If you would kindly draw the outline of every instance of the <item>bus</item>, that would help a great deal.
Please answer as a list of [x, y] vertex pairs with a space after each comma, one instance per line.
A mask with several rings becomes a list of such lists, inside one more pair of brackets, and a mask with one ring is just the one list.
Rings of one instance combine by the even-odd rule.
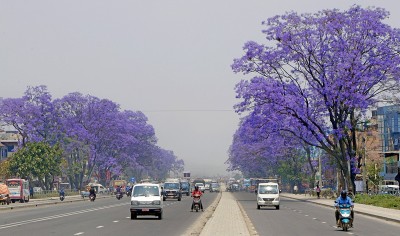
[[22, 203], [27, 202], [29, 202], [30, 193], [29, 188], [29, 181], [24, 179], [20, 179], [14, 178], [16, 179], [7, 179], [6, 182], [10, 192], [10, 196], [12, 203], [16, 203], [14, 202], [18, 200]]

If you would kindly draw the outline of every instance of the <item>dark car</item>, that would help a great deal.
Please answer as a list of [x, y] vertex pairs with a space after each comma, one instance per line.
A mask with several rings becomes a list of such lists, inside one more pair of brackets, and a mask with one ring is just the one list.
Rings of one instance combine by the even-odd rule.
[[168, 198], [176, 199], [179, 201], [181, 201], [182, 195], [180, 182], [165, 182], [163, 188], [163, 201], [164, 201]]

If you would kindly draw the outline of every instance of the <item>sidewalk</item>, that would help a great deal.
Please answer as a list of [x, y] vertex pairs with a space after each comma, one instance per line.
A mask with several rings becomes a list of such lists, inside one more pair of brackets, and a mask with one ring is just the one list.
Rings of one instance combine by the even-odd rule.
[[215, 210], [215, 211], [211, 217], [207, 222], [200, 234], [200, 236], [205, 236], [216, 235], [220, 236], [227, 235], [227, 236], [238, 235], [249, 236], [255, 234], [250, 234], [249, 230], [247, 226], [245, 217], [242, 212], [236, 200], [231, 192], [221, 192], [222, 195], [218, 205]]
[[[0, 210], [20, 209], [21, 208], [35, 207], [41, 205], [45, 205], [60, 204], [78, 201], [88, 201], [90, 200], [86, 197], [84, 198], [83, 199], [81, 195], [66, 195], [64, 201], [60, 201], [59, 197], [49, 197], [37, 199], [30, 199], [30, 201], [29, 202], [21, 203], [18, 202], [9, 204], [10, 205], [0, 205]], [[111, 197], [110, 195], [97, 195], [97, 198], [106, 198]]]
[[[360, 204], [356, 202], [354, 205], [354, 212], [360, 214], [366, 215], [382, 219], [395, 222], [400, 223], [400, 210], [386, 208], [373, 206], [370, 205]], [[295, 199], [302, 200], [307, 202], [311, 202], [316, 204], [333, 207], [334, 203], [334, 199], [328, 199], [322, 198], [318, 199], [314, 196], [302, 194], [281, 193], [281, 197], [285, 197]]]

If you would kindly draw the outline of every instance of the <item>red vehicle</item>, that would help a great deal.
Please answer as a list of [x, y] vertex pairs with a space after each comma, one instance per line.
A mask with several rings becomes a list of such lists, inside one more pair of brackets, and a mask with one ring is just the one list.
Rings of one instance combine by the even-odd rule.
[[7, 179], [6, 181], [6, 185], [7, 185], [10, 192], [10, 197], [12, 202], [15, 203], [17, 200], [21, 202], [21, 203], [28, 202], [29, 200], [30, 195], [29, 188], [29, 181], [24, 179]]

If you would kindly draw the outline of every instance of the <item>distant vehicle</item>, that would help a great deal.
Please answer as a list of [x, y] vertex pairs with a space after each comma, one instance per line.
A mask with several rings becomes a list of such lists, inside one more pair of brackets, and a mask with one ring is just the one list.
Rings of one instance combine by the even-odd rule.
[[207, 183], [205, 185], [205, 190], [210, 190], [210, 185], [211, 184]]
[[131, 220], [136, 219], [138, 215], [153, 215], [157, 216], [160, 221], [162, 219], [163, 209], [163, 203], [162, 198], [161, 189], [159, 184], [144, 183], [142, 184], [137, 184], [133, 187], [131, 199], [131, 205], [130, 210], [131, 216]]
[[210, 188], [210, 192], [220, 192], [220, 185], [217, 183], [213, 183], [215, 182], [211, 183]]
[[121, 192], [124, 193], [125, 193], [126, 188], [127, 184], [127, 181], [125, 180], [114, 180], [113, 179], [112, 184], [114, 191], [114, 195], [116, 192], [116, 190], [119, 185], [121, 188]]
[[195, 186], [198, 186], [200, 191], [202, 191], [204, 194], [205, 190], [205, 185], [202, 183], [196, 183]]
[[186, 182], [181, 182], [181, 184], [182, 194], [186, 194], [186, 196], [189, 196], [191, 191], [190, 190], [190, 183], [185, 181]]
[[16, 179], [8, 179], [6, 180], [6, 184], [8, 187], [9, 188], [11, 201], [14, 203], [18, 200], [19, 201], [22, 203], [27, 202], [29, 202], [30, 195], [29, 186], [29, 181], [24, 179], [20, 179], [14, 178]]
[[202, 183], [204, 186], [205, 184], [206, 183], [204, 179], [199, 178], [194, 180], [193, 180], [192, 184], [193, 182], [193, 186], [194, 186], [198, 183]]

